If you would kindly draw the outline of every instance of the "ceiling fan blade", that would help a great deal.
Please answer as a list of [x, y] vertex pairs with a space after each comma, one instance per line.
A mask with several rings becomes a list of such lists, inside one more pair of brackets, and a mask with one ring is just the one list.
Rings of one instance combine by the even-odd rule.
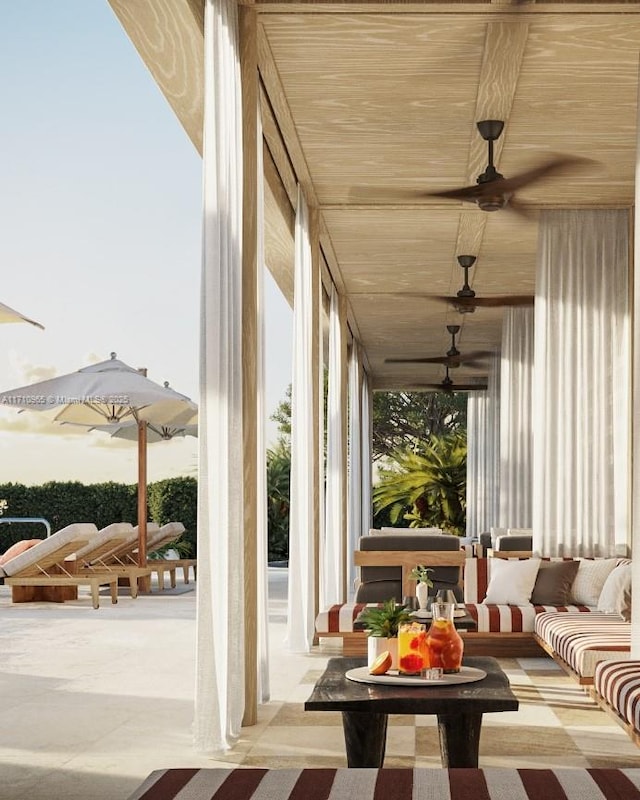
[[448, 393], [459, 391], [482, 391], [488, 389], [488, 384], [484, 383], [462, 384], [458, 384], [454, 383], [450, 384], [434, 383], [416, 383], [411, 385], [420, 388], [428, 388]]
[[488, 350], [484, 351], [473, 351], [465, 354], [461, 354], [454, 356], [442, 356], [415, 358], [408, 359], [400, 358], [393, 358], [385, 359], [385, 363], [402, 363], [425, 364], [442, 364], [451, 367], [456, 367], [477, 362], [478, 360], [485, 359], [493, 355], [493, 351]]
[[506, 306], [512, 307], [523, 306], [534, 306], [535, 295], [513, 295], [508, 295], [481, 297], [475, 297], [471, 298], [454, 296], [432, 296], [435, 300], [446, 303], [458, 307], [474, 309], [478, 307], [489, 307], [487, 308]]
[[503, 179], [500, 182], [504, 191], [509, 192], [513, 192], [542, 178], [555, 174], [559, 174], [571, 172], [589, 167], [593, 168], [597, 163], [591, 159], [575, 156], [554, 156], [538, 166], [510, 178]]
[[[425, 193], [427, 196], [458, 200], [478, 204], [486, 210], [496, 210], [507, 206], [513, 193], [520, 189], [545, 177], [555, 174], [568, 174], [577, 170], [595, 166], [597, 162], [586, 158], [575, 156], [554, 156], [537, 166], [510, 178], [499, 177], [477, 184], [456, 189]], [[513, 211], [525, 213], [521, 206], [516, 206]], [[487, 206], [483, 205], [483, 201], [487, 201]]]

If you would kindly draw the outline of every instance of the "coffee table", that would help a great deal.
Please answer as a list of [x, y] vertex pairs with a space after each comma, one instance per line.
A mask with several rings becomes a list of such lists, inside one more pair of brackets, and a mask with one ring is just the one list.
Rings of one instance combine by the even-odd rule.
[[496, 659], [488, 657], [467, 657], [462, 665], [484, 670], [488, 674], [481, 681], [454, 685], [440, 685], [433, 683], [424, 686], [386, 685], [353, 682], [344, 675], [347, 671], [366, 665], [366, 659], [360, 658], [336, 657], [329, 660], [325, 671], [316, 684], [304, 707], [308, 711], [342, 711], [342, 716], [348, 766], [381, 768], [384, 761], [388, 714], [432, 714], [437, 715], [442, 763], [444, 767], [478, 767], [479, 744], [483, 713], [488, 713], [518, 710], [519, 704], [510, 687], [508, 679]]

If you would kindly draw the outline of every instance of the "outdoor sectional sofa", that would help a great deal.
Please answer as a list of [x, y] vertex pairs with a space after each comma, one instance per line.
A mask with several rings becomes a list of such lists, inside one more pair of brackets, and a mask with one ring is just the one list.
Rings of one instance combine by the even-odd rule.
[[593, 685], [590, 689], [591, 695], [601, 707], [610, 713], [621, 725], [635, 743], [640, 745], [640, 661], [635, 659], [619, 660], [612, 659], [598, 663], [595, 668]]
[[[476, 623], [476, 631], [461, 632], [465, 641], [465, 651], [469, 654], [501, 657], [538, 656], [541, 647], [580, 679], [589, 678], [598, 657], [621, 658], [629, 649], [627, 639], [630, 635], [630, 626], [619, 614], [598, 612], [597, 598], [590, 604], [569, 602], [570, 594], [581, 560], [565, 559], [541, 559], [531, 602], [484, 602], [493, 571], [505, 573], [505, 583], [509, 584], [509, 571], [516, 571], [522, 559], [480, 558], [468, 557], [464, 559], [463, 590], [464, 601], [468, 611]], [[321, 611], [316, 620], [316, 639], [342, 637], [343, 653], [353, 655], [366, 653], [366, 633], [354, 629], [354, 621], [365, 606], [365, 603], [342, 603]], [[545, 633], [552, 619], [574, 621], [579, 630], [581, 620], [586, 630], [598, 634], [592, 653], [586, 647], [581, 658], [568, 658], [568, 652], [561, 643], [572, 637], [577, 641], [576, 633], [567, 631], [566, 636], [548, 640]], [[627, 559], [613, 560], [615, 566], [629, 564]], [[537, 627], [538, 619], [546, 621], [546, 627]], [[406, 553], [407, 560], [411, 561], [412, 553]]]

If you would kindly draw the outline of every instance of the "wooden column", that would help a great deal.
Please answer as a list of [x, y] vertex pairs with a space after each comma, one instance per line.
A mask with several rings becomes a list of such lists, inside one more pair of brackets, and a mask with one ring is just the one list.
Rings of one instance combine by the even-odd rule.
[[138, 420], [138, 498], [137, 502], [138, 538], [138, 565], [141, 567], [146, 567], [147, 561], [147, 423], [142, 420]]
[[258, 646], [257, 623], [257, 570], [263, 566], [257, 564], [257, 374], [257, 180], [257, 130], [258, 84], [256, 30], [256, 13], [251, 7], [239, 6], [239, 22], [243, 118], [243, 231], [242, 254], [242, 344], [243, 374], [243, 431], [244, 523], [244, 585], [245, 703], [243, 725], [254, 725], [257, 721], [257, 658]]

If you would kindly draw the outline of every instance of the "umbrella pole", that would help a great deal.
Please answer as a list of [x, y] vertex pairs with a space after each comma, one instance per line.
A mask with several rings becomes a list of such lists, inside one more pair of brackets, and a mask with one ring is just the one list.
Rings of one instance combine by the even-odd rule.
[[146, 422], [142, 420], [138, 420], [138, 563], [140, 567], [146, 567], [147, 563], [147, 464], [146, 460], [147, 440], [147, 426]]

